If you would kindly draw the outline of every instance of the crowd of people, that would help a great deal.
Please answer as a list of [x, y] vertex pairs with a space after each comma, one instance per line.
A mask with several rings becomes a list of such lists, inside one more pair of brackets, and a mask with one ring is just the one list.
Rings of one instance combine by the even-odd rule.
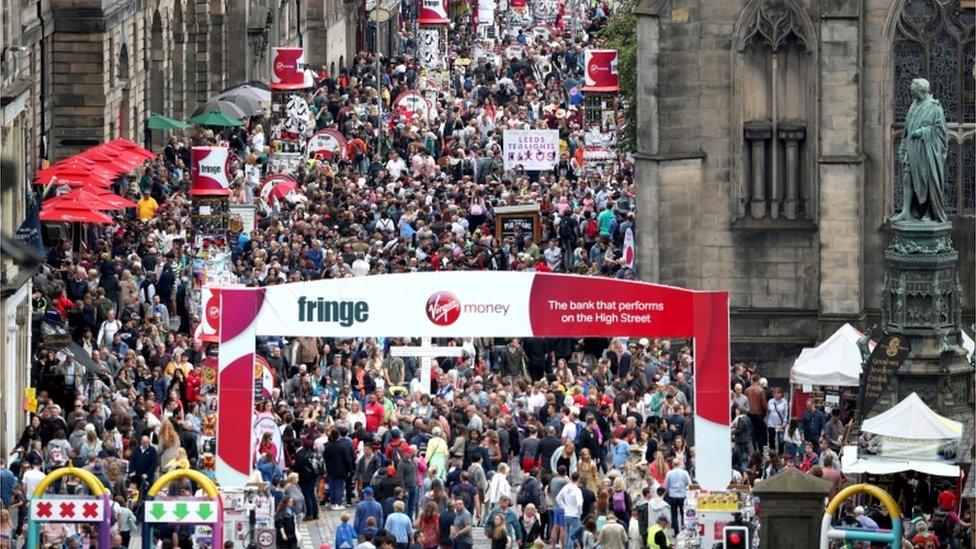
[[[44, 474], [70, 464], [92, 471], [113, 494], [113, 547], [127, 547], [142, 523], [140, 503], [147, 488], [161, 473], [184, 466], [206, 471], [214, 464], [204, 442], [213, 435], [214, 389], [203, 367], [212, 349], [193, 336], [200, 317], [192, 300], [193, 266], [202, 249], [190, 231], [189, 145], [226, 143], [231, 149], [232, 201], [257, 204], [255, 230], [230, 240], [201, 243], [231, 249], [233, 281], [252, 286], [328, 278], [439, 270], [533, 270], [630, 277], [622, 252], [624, 235], [636, 222], [632, 166], [623, 161], [593, 169], [583, 159], [587, 126], [580, 104], [569, 91], [582, 80], [583, 49], [617, 7], [600, 1], [584, 8], [582, 29], [569, 32], [571, 16], [560, 12], [547, 39], [508, 24], [505, 13], [498, 14], [501, 45], [521, 44], [525, 55], [474, 54], [484, 44], [472, 25], [457, 19], [449, 35], [448, 59], [452, 75], [428, 119], [395, 112], [391, 99], [419, 83], [414, 37], [405, 26], [397, 54], [389, 59], [363, 52], [335, 73], [323, 70], [306, 97], [318, 129], [336, 128], [349, 144], [331, 158], [311, 157], [294, 171], [301, 192], [287, 200], [267, 200], [258, 190], [272, 139], [261, 120], [227, 131], [199, 129], [187, 140], [174, 139], [117, 192], [137, 200], [137, 207], [106, 228], [88, 227], [81, 249], [68, 243], [49, 245], [46, 263], [33, 281], [36, 322], [65, 330], [85, 358], [38, 344], [31, 377], [38, 382], [38, 409], [0, 473], [0, 546], [12, 546], [23, 532], [26, 505]], [[662, 339], [455, 339], [464, 355], [436, 361], [430, 387], [418, 387], [419, 360], [388, 353], [399, 339], [259, 338], [258, 351], [275, 371], [276, 385], [255, 412], [272, 416], [280, 427], [280, 449], [270, 435], [256, 442], [253, 476], [273, 493], [278, 547], [297, 547], [300, 521], [317, 520], [324, 509], [343, 510], [333, 546], [339, 549], [469, 549], [479, 528], [495, 548], [670, 549], [683, 525], [684, 505], [698, 465], [693, 419], [695, 359], [687, 342]], [[791, 466], [842, 486], [839, 452], [845, 434], [838, 410], [828, 414], [810, 404], [802, 417], [793, 417], [782, 392], [743, 365], [733, 366], [730, 393], [734, 483], [745, 489]], [[962, 546], [969, 519], [954, 512], [954, 503], [930, 497], [915, 478], [905, 515], [919, 511], [910, 534], [918, 547]], [[501, 155], [503, 129], [558, 129], [561, 155], [553, 171], [503, 170]], [[498, 238], [492, 221], [495, 207], [538, 204], [542, 237], [530, 231]], [[41, 528], [44, 547], [95, 547], [98, 539], [88, 527], [51, 523]], [[157, 525], [158, 547], [188, 547], [192, 526]], [[69, 476], [48, 490], [81, 495], [87, 487]], [[851, 512], [861, 526], [884, 525], [884, 518], [857, 508]], [[190, 495], [196, 487], [175, 481], [168, 493]], [[386, 116], [377, 117], [377, 88]]]

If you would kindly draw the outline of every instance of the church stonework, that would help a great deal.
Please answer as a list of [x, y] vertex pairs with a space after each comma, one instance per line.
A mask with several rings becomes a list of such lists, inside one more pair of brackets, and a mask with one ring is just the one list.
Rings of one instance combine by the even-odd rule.
[[[727, 289], [731, 291], [733, 358], [762, 364], [772, 377], [785, 378], [800, 349], [820, 341], [842, 323], [881, 324], [885, 298], [886, 248], [899, 242], [889, 218], [903, 206], [898, 151], [905, 129], [913, 78], [926, 78], [946, 112], [947, 140], [943, 202], [949, 223], [944, 232], [958, 252], [959, 284], [950, 276], [939, 280], [940, 287], [951, 286], [963, 325], [972, 324], [973, 308], [976, 135], [973, 74], [973, 7], [963, 0], [644, 0], [638, 9], [638, 93], [637, 188], [641, 218], [637, 224], [639, 275], [643, 280], [703, 289]], [[972, 405], [972, 394], [958, 395]]]

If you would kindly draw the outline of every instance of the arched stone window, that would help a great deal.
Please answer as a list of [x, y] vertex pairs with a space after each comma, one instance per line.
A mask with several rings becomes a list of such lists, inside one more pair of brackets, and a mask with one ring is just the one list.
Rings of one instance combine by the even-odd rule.
[[119, 53], [118, 62], [118, 80], [123, 81], [128, 80], [129, 76], [129, 63], [130, 65], [128, 49], [126, 43], [122, 43]]
[[974, 63], [976, 48], [974, 40], [974, 26], [976, 15], [971, 7], [963, 7], [958, 0], [903, 0], [894, 20], [891, 64], [892, 68], [891, 123], [892, 203], [897, 210], [902, 200], [901, 167], [896, 154], [903, 132], [905, 115], [912, 101], [910, 83], [912, 79], [920, 77], [930, 80], [933, 95], [943, 105], [949, 132], [949, 145], [946, 162], [946, 186], [943, 201], [948, 215], [976, 215], [976, 103]]
[[733, 63], [735, 78], [735, 123], [742, 128], [742, 140], [736, 140], [735, 219], [815, 220], [815, 132], [813, 127], [816, 116], [815, 82], [817, 38], [812, 23], [800, 5], [791, 0], [753, 0], [745, 6], [737, 21], [733, 37]]

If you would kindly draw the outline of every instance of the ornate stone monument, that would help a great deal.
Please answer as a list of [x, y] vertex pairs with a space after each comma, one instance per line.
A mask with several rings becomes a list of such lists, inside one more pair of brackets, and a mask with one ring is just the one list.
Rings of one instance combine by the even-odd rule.
[[885, 273], [882, 301], [882, 320], [887, 331], [904, 333], [911, 338], [912, 352], [889, 387], [891, 403], [879, 402], [881, 410], [915, 391], [934, 409], [946, 415], [971, 417], [973, 408], [973, 369], [961, 345], [960, 332], [963, 294], [957, 271], [958, 252], [953, 247], [950, 233], [951, 222], [947, 220], [942, 202], [947, 144], [947, 133], [944, 113], [939, 101], [931, 96], [929, 82], [923, 79], [914, 79], [911, 86], [916, 98], [907, 112], [904, 134], [898, 152], [902, 170], [903, 203], [901, 211], [890, 219], [894, 236], [885, 253]]

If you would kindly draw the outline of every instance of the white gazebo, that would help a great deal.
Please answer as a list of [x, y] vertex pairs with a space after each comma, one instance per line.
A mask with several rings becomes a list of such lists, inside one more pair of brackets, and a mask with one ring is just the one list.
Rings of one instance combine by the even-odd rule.
[[[797, 386], [830, 386], [855, 387], [859, 385], [862, 358], [857, 342], [865, 335], [848, 323], [842, 326], [823, 342], [815, 347], [803, 349], [791, 368], [790, 377], [791, 384]], [[870, 340], [869, 347], [872, 351], [876, 343]]]

